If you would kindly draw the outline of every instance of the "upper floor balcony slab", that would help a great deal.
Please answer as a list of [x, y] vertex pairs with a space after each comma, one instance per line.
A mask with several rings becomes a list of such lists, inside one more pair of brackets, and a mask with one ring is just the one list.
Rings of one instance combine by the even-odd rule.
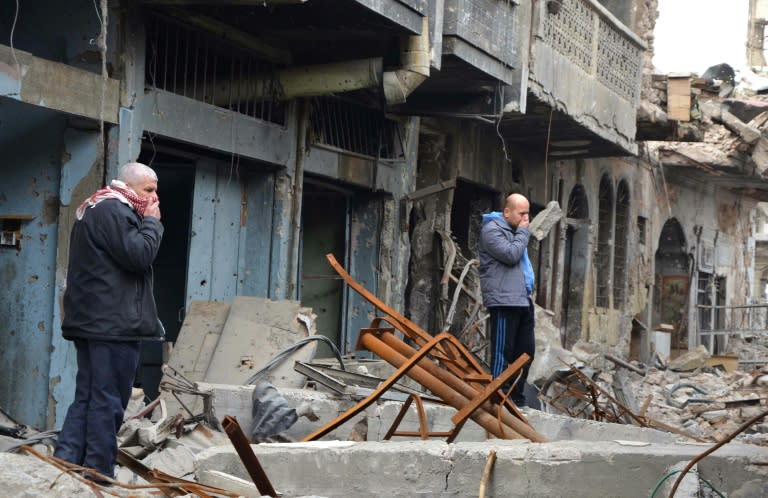
[[[558, 0], [549, 2], [537, 2], [534, 6], [528, 80], [528, 93], [536, 102], [545, 103], [543, 119], [551, 121], [551, 139], [574, 144], [572, 149], [564, 148], [558, 151], [565, 157], [636, 154], [636, 117], [639, 101], [645, 43], [596, 0]], [[523, 133], [532, 128], [524, 124], [519, 130]], [[535, 114], [536, 109], [530, 109], [527, 114]]]

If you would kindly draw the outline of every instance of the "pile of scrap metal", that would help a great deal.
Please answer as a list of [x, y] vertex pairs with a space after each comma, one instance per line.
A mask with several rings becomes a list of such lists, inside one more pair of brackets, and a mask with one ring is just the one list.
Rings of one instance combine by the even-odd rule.
[[[649, 427], [673, 433], [700, 442], [721, 441], [735, 432], [740, 425], [768, 407], [768, 368], [758, 368], [747, 371], [737, 369], [738, 358], [726, 356], [712, 356], [702, 345], [663, 364], [658, 362], [651, 366], [622, 360], [611, 354], [592, 351], [591, 357], [583, 351], [577, 351], [569, 357], [569, 361], [560, 360], [561, 365], [541, 384], [542, 409], [546, 412], [599, 421]], [[757, 444], [768, 444], [768, 424], [760, 423], [743, 430], [740, 440]]]

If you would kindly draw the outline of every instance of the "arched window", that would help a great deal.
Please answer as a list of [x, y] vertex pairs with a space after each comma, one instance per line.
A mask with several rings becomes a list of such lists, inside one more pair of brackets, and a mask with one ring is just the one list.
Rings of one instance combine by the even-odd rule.
[[564, 263], [562, 285], [562, 293], [563, 297], [561, 319], [561, 325], [564, 329], [564, 346], [569, 349], [581, 338], [582, 320], [582, 313], [584, 305], [585, 284], [587, 280], [587, 266], [590, 226], [588, 201], [586, 192], [582, 185], [577, 184], [572, 189], [567, 206], [567, 227], [564, 251]]
[[613, 194], [613, 187], [609, 177], [605, 174], [600, 181], [598, 215], [598, 228], [595, 266], [597, 286], [596, 291], [596, 306], [606, 308], [610, 306], [611, 281], [611, 261]]
[[626, 282], [627, 278], [626, 274], [628, 251], [628, 237], [630, 222], [630, 195], [629, 188], [626, 181], [622, 180], [617, 187], [615, 223], [614, 252], [613, 283], [614, 301], [614, 305], [618, 310], [624, 306], [625, 298]]

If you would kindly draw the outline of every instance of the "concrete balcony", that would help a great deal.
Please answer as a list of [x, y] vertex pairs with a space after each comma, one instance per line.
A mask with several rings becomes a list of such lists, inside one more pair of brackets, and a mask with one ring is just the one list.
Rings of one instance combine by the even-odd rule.
[[592, 157], [635, 154], [638, 148], [635, 142], [637, 109], [639, 105], [644, 42], [595, 0], [553, 0], [534, 4], [528, 80], [528, 107], [524, 116], [515, 116], [505, 121], [505, 135], [528, 143], [540, 141], [544, 130], [551, 129], [550, 155], [553, 159], [573, 157]]

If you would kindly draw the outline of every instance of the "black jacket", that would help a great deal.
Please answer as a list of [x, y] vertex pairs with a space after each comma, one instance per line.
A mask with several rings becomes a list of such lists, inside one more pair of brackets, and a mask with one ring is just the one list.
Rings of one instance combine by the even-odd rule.
[[107, 199], [86, 210], [81, 220], [75, 222], [71, 233], [67, 287], [64, 295], [62, 328], [64, 338], [72, 340], [77, 338], [120, 341], [162, 340], [164, 331], [158, 317], [153, 294], [153, 278], [152, 265], [161, 243], [163, 227], [158, 219], [151, 217], [142, 218], [130, 207], [115, 199]]

